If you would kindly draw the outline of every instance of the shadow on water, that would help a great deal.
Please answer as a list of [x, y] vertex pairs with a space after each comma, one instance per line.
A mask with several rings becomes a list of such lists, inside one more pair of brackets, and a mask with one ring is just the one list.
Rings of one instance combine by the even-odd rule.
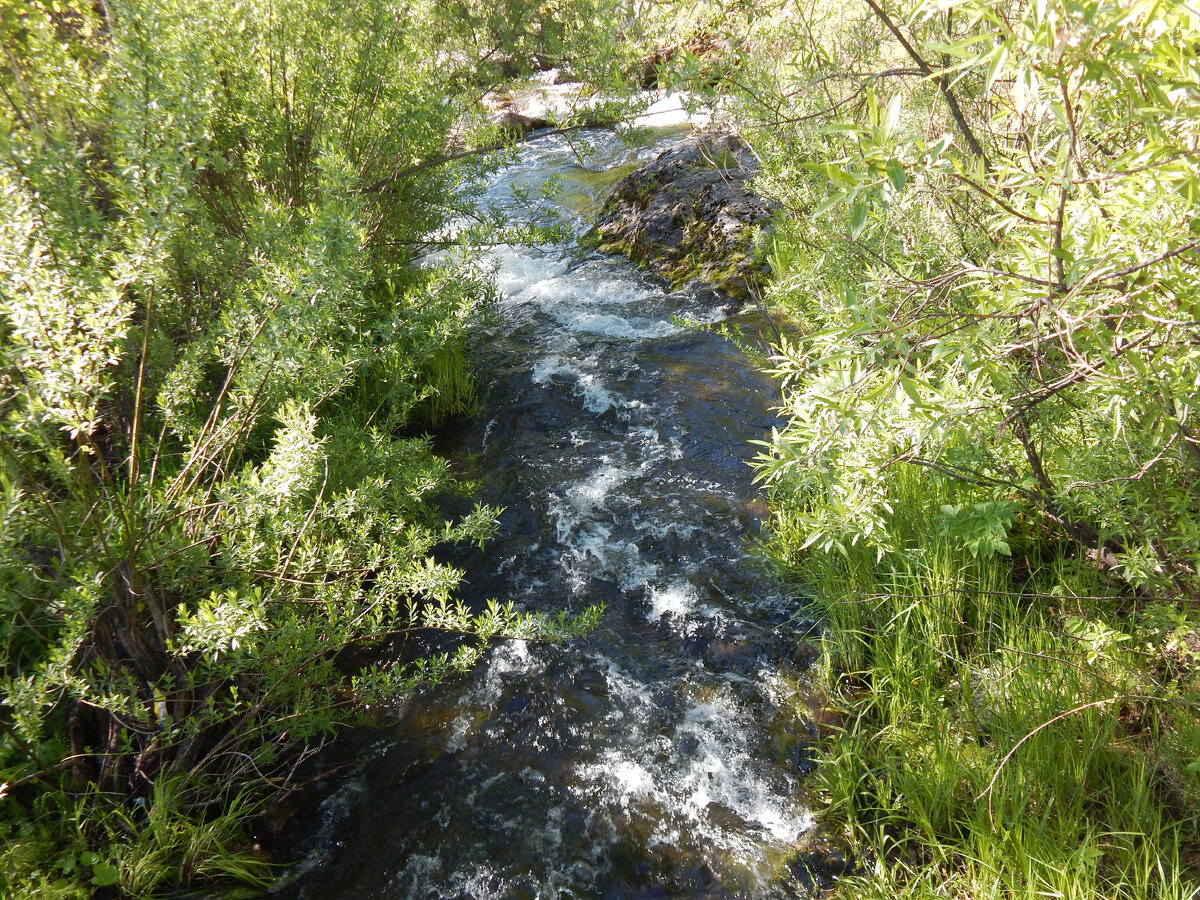
[[[805, 678], [812, 652], [786, 623], [801, 613], [800, 603], [748, 550], [767, 511], [752, 482], [750, 442], [774, 425], [772, 387], [725, 338], [677, 324], [679, 317], [712, 323], [723, 315], [709, 295], [666, 291], [623, 259], [574, 255], [564, 248], [505, 248], [496, 253], [503, 314], [482, 343], [486, 415], [441, 442], [457, 469], [480, 485], [478, 500], [504, 509], [498, 536], [485, 547], [457, 550], [453, 562], [467, 571], [466, 598], [512, 600], [521, 608], [554, 612], [605, 604], [601, 626], [586, 639], [561, 645], [501, 641], [472, 675], [402, 704], [393, 725], [342, 739], [322, 763], [342, 773], [302, 797], [280, 841], [303, 859], [279, 893], [300, 898], [792, 897], [809, 894], [830, 871], [810, 872], [805, 847], [814, 825], [800, 795], [814, 733]], [[513, 186], [535, 190], [555, 175], [571, 186], [565, 213], [587, 208], [588, 171], [629, 165], [661, 148], [627, 149], [602, 132], [586, 170], [559, 138], [538, 139], [490, 186], [490, 200], [530, 215]], [[612, 179], [591, 178], [594, 192]], [[753, 329], [752, 315], [734, 322]]]

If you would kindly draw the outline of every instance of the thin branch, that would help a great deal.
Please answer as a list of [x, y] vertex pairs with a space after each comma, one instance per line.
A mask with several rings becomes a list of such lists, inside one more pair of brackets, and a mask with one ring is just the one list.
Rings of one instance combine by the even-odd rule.
[[1000, 197], [994, 194], [981, 185], [959, 173], [951, 173], [951, 177], [969, 186], [1008, 213], [1024, 221], [1034, 224], [1045, 224], [1045, 220], [1033, 217], [1020, 212], [1006, 202]]
[[1137, 264], [1128, 268], [1106, 275], [1102, 280], [1110, 280], [1122, 278], [1200, 247], [1200, 238], [1153, 258]]
[[863, 0], [896, 38], [908, 54], [926, 76], [934, 81], [944, 98], [951, 114], [971, 153], [984, 162], [985, 168], [990, 169], [991, 165], [986, 153], [974, 134], [962, 111], [944, 73], [936, 73], [915, 47], [908, 40], [895, 23], [875, 0]]
[[1070, 182], [1068, 175], [1064, 172], [1060, 188], [1059, 202], [1053, 230], [1049, 262], [1051, 270], [1048, 274], [1055, 281], [1050, 292], [1061, 294], [1066, 292], [1064, 265], [1062, 254], [1063, 235], [1066, 209], [1067, 189]]
[[136, 380], [133, 415], [130, 431], [130, 441], [128, 479], [128, 489], [131, 495], [136, 491], [139, 474], [139, 441], [141, 429], [144, 384], [148, 362], [150, 337], [154, 307], [154, 284], [150, 285], [147, 298], [140, 353]]
[[1002, 421], [1000, 428], [1006, 427], [1019, 417], [1024, 416], [1035, 407], [1048, 400], [1070, 387], [1101, 371], [1109, 363], [1146, 342], [1155, 332], [1151, 329], [1135, 340], [1127, 342], [1115, 348], [1112, 356], [1099, 362], [1076, 368], [1069, 374], [1044, 388], [1041, 392], [1034, 394], [1029, 393], [1013, 398], [1014, 401], [1024, 401]]
[[[513, 142], [505, 140], [472, 149], [455, 152], [418, 163], [399, 170], [371, 184], [360, 189], [360, 193], [367, 194], [381, 193], [396, 182], [425, 170], [466, 158], [488, 154], [511, 147]], [[594, 128], [599, 123], [590, 122], [532, 132], [522, 140], [568, 133], [586, 128]]]
[[1127, 698], [1121, 695], [1081, 705], [1058, 715], [1041, 724], [1028, 733], [1017, 742], [1002, 759], [985, 790], [975, 798], [976, 802], [987, 795], [989, 819], [994, 825], [993, 793], [996, 782], [1007, 763], [1021, 746], [1041, 731], [1053, 724], [1079, 712]]

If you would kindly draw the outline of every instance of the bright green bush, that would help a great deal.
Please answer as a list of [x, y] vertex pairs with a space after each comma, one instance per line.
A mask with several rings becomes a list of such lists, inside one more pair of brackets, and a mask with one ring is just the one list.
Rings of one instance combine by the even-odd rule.
[[1012, 4], [983, 0], [860, 4], [688, 4], [709, 53], [681, 53], [668, 70], [694, 88], [717, 90], [762, 161], [761, 187], [783, 206], [775, 232], [771, 296], [783, 332], [775, 359], [784, 423], [764, 443], [758, 471], [773, 497], [772, 553], [814, 592], [829, 620], [826, 661], [831, 689], [846, 718], [817, 771], [833, 820], [845, 825], [868, 865], [867, 877], [843, 883], [844, 896], [1190, 896], [1195, 889], [1198, 728], [1197, 670], [1200, 524], [1196, 283], [1200, 20], [1186, 4], [1073, 0]]
[[[780, 375], [788, 385], [789, 426], [776, 437], [763, 477], [782, 483], [809, 542], [828, 549], [876, 536], [887, 466], [915, 465], [953, 475], [977, 490], [947, 527], [970, 542], [990, 532], [992, 548], [1004, 553], [1008, 517], [1018, 508], [1047, 531], [1079, 543], [1139, 590], [1195, 596], [1199, 510], [1192, 486], [1200, 453], [1192, 421], [1197, 400], [1192, 197], [1200, 178], [1190, 147], [1197, 127], [1194, 63], [1178, 50], [1197, 38], [1195, 17], [1183, 7], [1076, 2], [1020, 8], [984, 3], [955, 4], [952, 13], [921, 4], [873, 17], [878, 40], [867, 56], [805, 58], [804, 63], [884, 72], [864, 81], [834, 70], [840, 88], [808, 89], [797, 72], [776, 85], [797, 115], [835, 105], [802, 144], [770, 125], [756, 132], [774, 185], [793, 215], [779, 245], [777, 301], [802, 313], [809, 326], [781, 349]], [[907, 36], [912, 55], [893, 39], [885, 23]]]
[[[496, 604], [465, 603], [456, 590], [461, 573], [433, 558], [438, 545], [487, 538], [496, 514], [484, 508], [447, 523], [435, 511], [435, 501], [457, 486], [420, 434], [473, 409], [474, 393], [465, 351], [468, 327], [493, 301], [489, 282], [465, 263], [450, 271], [415, 267], [426, 235], [460, 213], [471, 198], [454, 190], [484, 163], [472, 156], [437, 166], [465, 109], [449, 88], [456, 68], [429, 51], [425, 35], [446, 27], [440, 5], [383, 2], [116, 0], [96, 4], [0, 1], [0, 97], [0, 622], [0, 777], [4, 778], [5, 892], [81, 892], [111, 883], [138, 897], [220, 875], [262, 882], [262, 864], [236, 860], [238, 822], [341, 722], [475, 661], [485, 641], [501, 633], [550, 638], [578, 631], [587, 621], [533, 619]], [[431, 629], [463, 635], [437, 655], [416, 636]], [[387, 642], [405, 646], [395, 659], [374, 651]]]

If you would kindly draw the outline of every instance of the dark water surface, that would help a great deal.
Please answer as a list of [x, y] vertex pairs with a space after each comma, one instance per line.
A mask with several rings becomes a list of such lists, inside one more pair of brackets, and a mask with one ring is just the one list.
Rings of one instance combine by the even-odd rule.
[[[621, 258], [579, 255], [559, 248], [503, 248], [494, 254], [504, 299], [501, 320], [482, 342], [485, 414], [449, 447], [455, 466], [480, 483], [479, 500], [505, 508], [499, 535], [481, 552], [466, 552], [454, 560], [468, 572], [464, 596], [515, 601], [521, 608], [553, 612], [607, 605], [596, 633], [563, 646], [502, 641], [470, 677], [426, 694], [402, 710], [395, 725], [348, 738], [336, 751], [349, 768], [299, 815], [290, 840], [305, 856], [281, 894], [297, 898], [521, 898], [787, 897], [808, 895], [811, 878], [796, 857], [813, 820], [798, 795], [811, 734], [803, 718], [808, 651], [795, 636], [800, 603], [749, 552], [766, 507], [751, 483], [749, 440], [762, 437], [774, 421], [772, 386], [728, 340], [677, 324], [679, 317], [712, 323], [721, 317], [720, 302], [710, 295], [667, 291]], [[562, 137], [537, 138], [488, 190], [516, 221], [556, 206], [575, 223], [612, 178], [596, 173], [651, 156], [664, 145], [633, 151], [601, 131], [583, 164]], [[563, 180], [558, 201], [530, 199], [549, 178]]]

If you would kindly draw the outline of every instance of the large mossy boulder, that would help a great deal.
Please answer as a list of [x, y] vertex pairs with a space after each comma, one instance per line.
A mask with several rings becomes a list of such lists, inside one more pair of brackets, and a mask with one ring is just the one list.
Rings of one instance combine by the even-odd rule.
[[769, 270], [759, 251], [763, 233], [770, 225], [774, 211], [772, 205], [748, 187], [757, 170], [757, 161], [736, 135], [701, 133], [666, 151], [619, 182], [605, 202], [596, 223], [585, 238], [587, 245], [605, 252], [619, 252], [669, 279], [676, 286], [698, 281], [740, 300], [749, 296]]

